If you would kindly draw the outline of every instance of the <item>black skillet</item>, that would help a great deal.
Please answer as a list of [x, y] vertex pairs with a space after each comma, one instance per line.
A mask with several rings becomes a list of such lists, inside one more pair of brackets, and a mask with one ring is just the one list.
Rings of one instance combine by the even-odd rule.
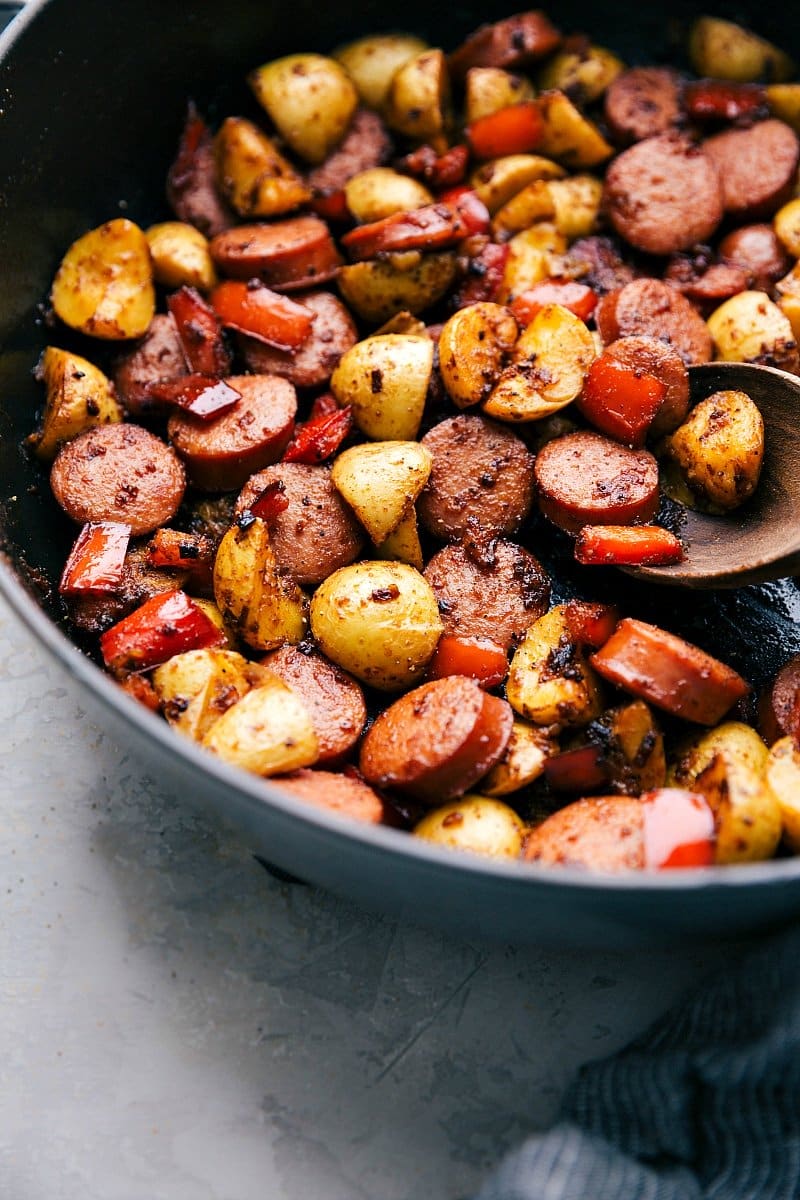
[[[242, 80], [248, 68], [292, 50], [326, 50], [357, 34], [403, 26], [448, 47], [481, 22], [508, 14], [509, 5], [456, 5], [440, 11], [414, 0], [401, 13], [370, 0], [342, 8], [299, 0], [284, 7], [265, 0], [114, 0], [33, 0], [0, 47], [0, 590], [39, 640], [85, 688], [101, 721], [113, 727], [165, 785], [233, 823], [256, 852], [283, 869], [371, 907], [450, 930], [511, 941], [631, 947], [666, 938], [728, 938], [788, 921], [800, 912], [800, 858], [745, 867], [614, 879], [486, 861], [438, 850], [392, 829], [362, 828], [313, 810], [301, 809], [270, 786], [211, 759], [131, 701], [68, 640], [54, 588], [72, 532], [49, 495], [46, 481], [21, 448], [42, 398], [30, 372], [47, 337], [38, 312], [64, 248], [85, 230], [122, 213], [145, 225], [164, 216], [164, 169], [172, 157], [189, 95], [213, 115], [242, 111], [250, 104]], [[722, 593], [681, 593], [624, 581], [625, 611], [668, 626], [726, 660], [758, 685], [800, 648], [800, 594], [790, 581]], [[664, 60], [682, 40], [693, 9], [679, 4], [666, 20], [655, 7], [617, 1], [600, 6], [561, 2], [551, 14], [565, 30], [584, 30], [631, 62]], [[558, 581], [559, 594], [621, 595], [619, 575], [586, 573], [573, 565], [567, 547], [550, 537], [534, 542]], [[800, 10], [785, 9], [769, 28], [762, 5], [749, 22], [757, 30], [800, 53]], [[748, 20], [747, 11], [705, 4], [701, 10]]]

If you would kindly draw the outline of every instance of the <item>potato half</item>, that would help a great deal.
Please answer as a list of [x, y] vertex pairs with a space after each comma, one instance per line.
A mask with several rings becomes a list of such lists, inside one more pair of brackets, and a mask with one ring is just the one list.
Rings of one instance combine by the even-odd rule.
[[142, 230], [130, 220], [119, 217], [86, 233], [71, 245], [61, 263], [52, 286], [51, 301], [56, 315], [70, 327], [88, 335], [107, 340], [122, 340], [142, 337], [147, 330], [155, 312], [155, 294], [151, 257], [146, 237]]
[[717, 357], [725, 361], [761, 363], [794, 372], [798, 367], [798, 348], [789, 319], [762, 291], [748, 290], [735, 295], [718, 307], [708, 319], [707, 324], [716, 347]]
[[406, 254], [391, 254], [379, 260], [364, 261], [341, 267], [338, 278], [339, 290], [347, 303], [364, 319], [375, 324], [387, 321], [405, 309], [414, 315], [434, 305], [447, 291], [456, 275], [456, 257], [453, 252], [421, 253], [414, 251]]
[[307, 53], [286, 56], [256, 69], [250, 74], [248, 81], [256, 97], [267, 112], [282, 136], [294, 151], [309, 162], [315, 164], [321, 163], [344, 137], [358, 103], [356, 87], [339, 62], [321, 55]]
[[556, 89], [542, 93], [539, 100], [540, 108], [544, 122], [544, 129], [539, 148], [544, 156], [553, 158], [572, 169], [578, 169], [596, 166], [606, 161], [613, 153], [613, 148], [605, 139], [597, 126], [584, 115], [562, 91]]
[[775, 82], [791, 79], [795, 69], [793, 61], [785, 52], [747, 29], [730, 21], [704, 15], [693, 24], [689, 40], [689, 56], [694, 68], [700, 76], [739, 82], [748, 82], [760, 79]]
[[313, 765], [317, 761], [319, 750], [311, 716], [297, 694], [276, 676], [266, 675], [258, 687], [254, 688], [228, 710], [213, 724], [203, 740], [205, 747], [229, 763], [262, 776], [282, 774]]
[[489, 67], [473, 67], [467, 71], [465, 79], [465, 121], [468, 125], [482, 118], [515, 104], [533, 99], [535, 95], [534, 88], [528, 79], [499, 68]]
[[754, 492], [759, 480], [764, 454], [764, 424], [760, 411], [745, 392], [728, 390], [715, 393], [697, 404], [683, 423], [666, 441], [667, 452], [679, 469], [692, 493], [704, 508], [717, 513], [731, 511], [746, 501]]
[[280, 572], [270, 542], [266, 523], [255, 517], [250, 523], [232, 526], [223, 537], [217, 552], [214, 568], [214, 591], [216, 602], [224, 618], [232, 624], [243, 641], [254, 648], [265, 651], [286, 643], [299, 643], [306, 631], [304, 595], [290, 577]]
[[441, 49], [430, 49], [423, 52], [401, 65], [392, 78], [385, 105], [385, 117], [391, 128], [414, 140], [431, 143], [437, 150], [446, 148], [443, 137], [449, 118], [449, 79], [446, 57]]
[[784, 840], [795, 854], [800, 853], [800, 751], [792, 737], [783, 737], [770, 748], [766, 771], [767, 781], [778, 801], [781, 813]]
[[482, 164], [472, 175], [470, 183], [481, 201], [485, 204], [491, 214], [495, 213], [514, 196], [533, 181], [561, 178], [566, 174], [564, 168], [550, 159], [530, 154], [518, 154], [502, 157]]
[[158, 695], [163, 714], [169, 723], [194, 740], [201, 741], [224, 712], [245, 695], [250, 689], [247, 660], [235, 652], [213, 648], [206, 648], [175, 655], [153, 672], [152, 681]]
[[271, 217], [289, 213], [312, 198], [310, 189], [270, 138], [251, 122], [243, 118], [228, 117], [223, 123], [215, 138], [215, 150], [217, 179], [221, 190], [234, 209], [243, 217]]
[[331, 473], [331, 481], [350, 506], [376, 545], [385, 542], [412, 508], [429, 477], [433, 460], [428, 449], [415, 441], [384, 441], [357, 445], [341, 453], [334, 462]]
[[433, 195], [425, 186], [415, 179], [386, 167], [375, 167], [360, 172], [349, 179], [344, 189], [348, 209], [357, 222], [366, 223], [380, 220], [398, 212], [413, 210], [433, 202]]
[[574, 726], [584, 724], [598, 717], [603, 709], [600, 680], [588, 663], [582, 649], [573, 641], [565, 614], [566, 605], [557, 605], [532, 624], [512, 660], [506, 684], [508, 702], [517, 713], [538, 725]]
[[93, 426], [122, 422], [123, 411], [117, 399], [113, 385], [103, 372], [83, 357], [49, 345], [45, 350], [38, 368], [46, 387], [46, 404], [41, 428], [27, 440], [38, 458], [44, 461], [52, 461], [61, 445]]
[[427, 813], [413, 830], [413, 835], [441, 846], [496, 858], [519, 858], [522, 850], [524, 827], [518, 815], [507, 805], [491, 797], [475, 794], [467, 794], [458, 800]]
[[515, 718], [509, 741], [504, 756], [482, 781], [481, 785], [485, 794], [493, 797], [511, 794], [533, 782], [542, 775], [547, 758], [558, 751], [557, 744], [549, 731]]
[[194, 226], [184, 222], [172, 221], [153, 225], [145, 232], [153, 263], [154, 277], [157, 283], [172, 289], [190, 285], [202, 291], [210, 291], [217, 283], [216, 271], [210, 252], [208, 239]]
[[520, 332], [517, 323], [510, 309], [487, 301], [464, 307], [447, 320], [441, 332], [439, 340], [439, 358], [442, 380], [450, 397], [459, 408], [466, 408], [479, 403], [488, 396], [516, 343]]
[[377, 441], [411, 441], [415, 439], [422, 417], [433, 365], [434, 345], [430, 338], [412, 335], [388, 334], [372, 336], [359, 342], [343, 355], [331, 379], [331, 388], [340, 406], [351, 405], [357, 427], [368, 437]]
[[352, 80], [364, 104], [379, 111], [384, 106], [393, 77], [399, 68], [428, 49], [426, 42], [412, 35], [399, 33], [369, 35], [336, 49], [332, 55], [345, 69]]

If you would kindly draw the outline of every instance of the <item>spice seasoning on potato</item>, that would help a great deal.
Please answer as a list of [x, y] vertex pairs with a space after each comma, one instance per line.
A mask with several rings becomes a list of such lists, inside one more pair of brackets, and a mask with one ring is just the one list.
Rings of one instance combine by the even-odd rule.
[[757, 487], [764, 456], [764, 425], [760, 412], [749, 396], [739, 391], [722, 391], [715, 393], [696, 405], [682, 425], [670, 436], [666, 443], [667, 453], [680, 469], [686, 482], [700, 504], [710, 512], [726, 512], [737, 508], [751, 496]]

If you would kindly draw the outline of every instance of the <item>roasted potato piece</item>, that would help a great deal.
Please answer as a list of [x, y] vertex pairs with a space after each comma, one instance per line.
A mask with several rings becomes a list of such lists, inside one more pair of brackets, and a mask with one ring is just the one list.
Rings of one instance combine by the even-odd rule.
[[378, 110], [383, 108], [393, 76], [400, 67], [428, 49], [427, 44], [419, 38], [406, 34], [378, 34], [364, 37], [334, 50], [332, 57], [343, 66], [352, 80], [363, 103], [369, 107]]
[[483, 780], [481, 785], [485, 795], [494, 797], [511, 794], [530, 784], [542, 775], [546, 759], [557, 751], [557, 745], [549, 731], [520, 720], [515, 720], [506, 750], [502, 759]]
[[493, 225], [496, 233], [502, 236], [520, 232], [540, 220], [552, 221], [557, 231], [569, 240], [587, 236], [595, 230], [599, 218], [603, 187], [601, 181], [593, 176], [583, 174], [560, 180], [536, 180], [506, 203], [495, 215]]
[[800, 258], [800, 199], [794, 199], [782, 207], [775, 215], [773, 219], [773, 226], [777, 236], [789, 254], [796, 258]]
[[761, 363], [796, 372], [799, 363], [798, 348], [788, 317], [762, 291], [744, 291], [732, 297], [715, 310], [708, 319], [707, 325], [715, 344], [718, 358], [728, 361]]
[[293, 151], [312, 164], [321, 163], [344, 137], [358, 103], [358, 94], [354, 83], [338, 61], [316, 54], [305, 53], [290, 55], [273, 61], [251, 72], [248, 81], [256, 97]]
[[501, 802], [483, 795], [468, 794], [455, 801], [427, 813], [412, 831], [415, 836], [442, 846], [497, 858], [519, 858], [522, 850], [524, 826], [515, 811]]
[[368, 437], [376, 441], [411, 441], [415, 439], [421, 422], [433, 364], [434, 345], [430, 338], [411, 335], [390, 334], [372, 336], [358, 343], [343, 355], [331, 379], [331, 388], [340, 406], [351, 405], [354, 419], [359, 429]]
[[603, 752], [603, 763], [607, 771], [612, 791], [634, 796], [665, 786], [666, 764], [663, 736], [648, 705], [644, 701], [638, 700], [629, 704], [609, 710], [590, 726], [587, 732], [591, 744], [601, 745]]
[[83, 357], [50, 345], [43, 353], [37, 371], [42, 377], [46, 387], [46, 403], [41, 428], [29, 437], [28, 442], [38, 458], [44, 461], [52, 461], [61, 445], [95, 425], [122, 422], [123, 411], [116, 397], [114, 386], [104, 373]]
[[385, 540], [375, 547], [375, 558], [396, 561], [407, 564], [422, 573], [424, 562], [415, 508], [411, 508], [401, 519], [398, 524]]
[[311, 717], [297, 694], [276, 676], [267, 675], [259, 686], [255, 687], [214, 722], [202, 742], [205, 747], [226, 761], [261, 776], [278, 775], [313, 765], [317, 761], [319, 748]]
[[732, 22], [711, 16], [702, 16], [695, 22], [690, 33], [688, 50], [691, 63], [698, 75], [738, 82], [748, 82], [762, 79], [772, 83], [791, 79], [795, 69], [792, 59], [782, 50], [750, 31]]
[[142, 230], [130, 220], [118, 217], [86, 233], [72, 244], [63, 259], [53, 282], [51, 300], [56, 315], [68, 326], [88, 335], [107, 340], [123, 340], [144, 336], [155, 312], [155, 295], [151, 257], [146, 238]]
[[274, 553], [270, 545], [267, 527], [263, 520], [255, 518], [249, 523], [234, 525], [224, 536], [218, 549], [214, 567], [214, 591], [216, 602], [224, 618], [231, 623], [244, 641], [255, 649], [265, 651], [286, 643], [299, 643], [303, 638], [306, 628], [304, 595], [290, 577], [280, 572]]
[[346, 302], [365, 320], [376, 323], [387, 321], [404, 309], [416, 314], [433, 305], [445, 294], [454, 279], [456, 270], [456, 256], [450, 252], [421, 254], [417, 252], [389, 255], [384, 259], [360, 262], [341, 268], [338, 279], [339, 289]]
[[775, 286], [778, 307], [789, 321], [795, 341], [800, 340], [800, 263], [797, 263], [788, 274], [781, 279]]
[[800, 752], [793, 738], [785, 737], [778, 740], [770, 749], [766, 770], [766, 779], [779, 804], [782, 820], [783, 838], [794, 854], [800, 853]]
[[584, 104], [591, 103], [599, 99], [624, 68], [624, 63], [603, 46], [588, 45], [580, 50], [563, 50], [551, 57], [540, 71], [537, 82], [542, 90], [558, 90], [574, 97]]
[[445, 149], [444, 135], [449, 119], [449, 79], [445, 55], [439, 48], [422, 52], [399, 67], [391, 80], [385, 108], [385, 117], [390, 127], [408, 137], [421, 142], [428, 142], [438, 150]]
[[509, 252], [502, 281], [497, 294], [497, 303], [508, 304], [520, 294], [553, 274], [558, 257], [566, 252], [567, 242], [551, 222], [542, 221], [514, 236], [509, 243]]
[[767, 102], [772, 115], [782, 120], [793, 128], [796, 132], [800, 132], [800, 83], [772, 84], [765, 89]]
[[234, 209], [243, 217], [271, 217], [288, 213], [310, 200], [311, 191], [289, 162], [278, 150], [273, 141], [251, 122], [243, 118], [229, 117], [223, 123], [215, 138], [215, 152], [217, 179], [221, 190]]
[[506, 683], [508, 701], [517, 713], [540, 726], [558, 725], [564, 727], [586, 724], [599, 716], [602, 709], [600, 680], [588, 664], [583, 650], [572, 639], [565, 613], [566, 605], [557, 605], [531, 625], [524, 640], [514, 654]]
[[511, 364], [502, 373], [484, 406], [486, 415], [505, 421], [534, 421], [550, 415], [576, 398], [582, 390], [586, 373], [596, 356], [595, 342], [585, 323], [561, 305], [545, 305], [516, 342]]
[[461, 409], [480, 403], [491, 389], [517, 341], [519, 331], [516, 320], [510, 310], [498, 304], [486, 302], [468, 306], [458, 311], [445, 324], [439, 337], [439, 363], [443, 383], [453, 402]]
[[200, 649], [176, 655], [153, 671], [152, 681], [158, 696], [163, 714], [169, 723], [194, 740], [201, 742], [218, 718], [251, 689], [247, 673], [248, 663], [240, 654], [226, 650], [214, 649]]
[[184, 222], [172, 221], [153, 225], [145, 232], [151, 255], [155, 282], [172, 289], [189, 286], [208, 292], [217, 284], [217, 278], [207, 239], [196, 227]]
[[475, 67], [468, 70], [465, 80], [465, 123], [469, 124], [511, 105], [533, 99], [535, 95], [534, 88], [528, 79], [499, 68], [489, 67]]
[[543, 136], [539, 148], [544, 156], [553, 158], [570, 168], [577, 169], [596, 166], [610, 158], [614, 149], [605, 139], [596, 125], [583, 115], [567, 96], [560, 89], [542, 93], [539, 102], [544, 124]]
[[366, 561], [342, 568], [329, 577], [317, 590], [312, 599], [310, 615], [312, 631], [323, 652], [336, 664], [371, 686], [388, 691], [399, 690], [420, 681], [424, 669], [434, 652], [443, 628], [434, 593], [422, 575], [411, 567], [398, 562]]
[[515, 195], [533, 181], [561, 178], [566, 174], [564, 168], [551, 160], [538, 155], [518, 154], [503, 157], [482, 164], [472, 175], [470, 183], [480, 200], [484, 203], [491, 214], [496, 212]]
[[408, 311], [404, 310], [395, 315], [374, 331], [374, 336], [386, 334], [412, 334], [418, 336], [428, 336], [425, 322]]
[[704, 795], [715, 814], [716, 836], [715, 863], [722, 864], [764, 860], [773, 855], [781, 836], [781, 808], [766, 778], [768, 749], [753, 728], [738, 722], [726, 722], [690, 742], [668, 773], [668, 783]]
[[732, 511], [751, 496], [758, 483], [764, 455], [764, 424], [760, 412], [748, 395], [739, 391], [720, 391], [698, 403], [683, 423], [666, 441], [666, 451], [681, 471], [692, 494], [702, 507], [713, 513]]
[[425, 186], [415, 179], [386, 167], [374, 167], [356, 174], [347, 182], [344, 188], [348, 209], [357, 222], [366, 223], [376, 221], [398, 212], [413, 210], [433, 202], [433, 195]]
[[376, 545], [383, 543], [397, 528], [409, 511], [428, 480], [432, 465], [432, 456], [426, 447], [415, 441], [383, 441], [357, 445], [341, 453], [332, 465], [331, 478], [334, 485], [353, 510]]

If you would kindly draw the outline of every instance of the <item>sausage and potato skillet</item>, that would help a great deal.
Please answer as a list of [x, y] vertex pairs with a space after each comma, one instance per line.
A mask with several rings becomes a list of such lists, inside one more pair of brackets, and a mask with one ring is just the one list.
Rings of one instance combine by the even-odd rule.
[[[298, 55], [255, 66], [249, 81], [260, 110], [208, 122], [192, 107], [166, 185], [172, 213], [146, 229], [117, 216], [87, 232], [67, 250], [52, 286], [52, 337], [38, 369], [48, 400], [30, 444], [77, 533], [59, 588], [78, 636], [91, 638], [121, 686], [216, 755], [280, 784], [293, 797], [469, 850], [608, 871], [754, 861], [797, 849], [800, 760], [795, 662], [758, 696], [733, 667], [655, 623], [627, 614], [629, 590], [591, 571], [547, 570], [571, 536], [579, 563], [644, 563], [680, 553], [680, 523], [668, 494], [719, 512], [745, 502], [757, 484], [764, 434], [747, 395], [719, 393], [688, 413], [687, 364], [717, 357], [797, 368], [797, 93], [785, 55], [744, 31], [700, 21], [689, 46], [696, 74], [624, 65], [611, 51], [559, 33], [542, 13], [524, 13], [480, 31], [449, 55], [407, 37], [373, 36], [325, 55]], [[568, 599], [572, 579], [588, 599]]]

